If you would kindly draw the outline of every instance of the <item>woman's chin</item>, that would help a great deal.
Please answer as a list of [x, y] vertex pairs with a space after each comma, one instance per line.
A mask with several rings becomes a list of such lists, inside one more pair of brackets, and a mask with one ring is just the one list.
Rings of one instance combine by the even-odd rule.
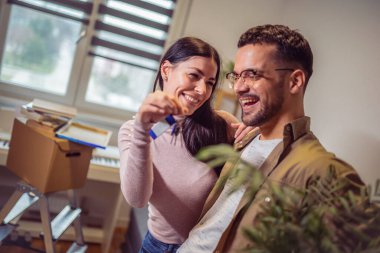
[[185, 108], [188, 110], [184, 113], [182, 114], [185, 116], [189, 116], [191, 115], [196, 111], [188, 108]]
[[196, 109], [195, 110], [193, 106], [189, 106], [186, 102], [186, 105], [185, 103], [181, 103], [182, 111], [181, 115], [185, 116], [189, 116], [193, 114], [194, 113]]

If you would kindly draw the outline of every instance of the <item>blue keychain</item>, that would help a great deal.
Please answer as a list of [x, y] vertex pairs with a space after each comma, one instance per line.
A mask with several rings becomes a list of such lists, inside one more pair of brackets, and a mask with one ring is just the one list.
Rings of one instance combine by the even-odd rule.
[[[168, 115], [165, 119], [154, 124], [149, 133], [152, 138], [152, 139], [156, 139], [158, 137], [168, 129], [175, 124], [177, 123], [172, 115]], [[175, 129], [175, 126], [174, 127]]]

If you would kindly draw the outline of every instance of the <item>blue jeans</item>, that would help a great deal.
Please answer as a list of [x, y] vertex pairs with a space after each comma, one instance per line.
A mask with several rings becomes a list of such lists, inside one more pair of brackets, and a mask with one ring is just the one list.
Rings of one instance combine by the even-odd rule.
[[139, 253], [175, 253], [178, 249], [180, 246], [180, 244], [168, 244], [160, 241], [153, 237], [149, 231], [148, 231], [142, 243], [142, 245], [139, 251]]

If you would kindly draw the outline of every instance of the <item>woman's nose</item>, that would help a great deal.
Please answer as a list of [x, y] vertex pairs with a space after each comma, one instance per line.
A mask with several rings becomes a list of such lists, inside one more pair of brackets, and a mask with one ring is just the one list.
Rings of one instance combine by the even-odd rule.
[[197, 84], [195, 88], [195, 90], [198, 94], [203, 95], [206, 93], [207, 85], [203, 80], [200, 80]]

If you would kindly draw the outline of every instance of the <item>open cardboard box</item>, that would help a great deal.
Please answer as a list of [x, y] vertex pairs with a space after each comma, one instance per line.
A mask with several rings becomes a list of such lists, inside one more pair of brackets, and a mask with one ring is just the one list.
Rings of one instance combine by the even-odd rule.
[[7, 168], [23, 180], [38, 189], [41, 193], [45, 193], [78, 188], [84, 185], [87, 175], [92, 154], [92, 147], [82, 145], [55, 137], [53, 129], [42, 125], [29, 119], [25, 124], [16, 118], [14, 121], [12, 135], [7, 160]]

